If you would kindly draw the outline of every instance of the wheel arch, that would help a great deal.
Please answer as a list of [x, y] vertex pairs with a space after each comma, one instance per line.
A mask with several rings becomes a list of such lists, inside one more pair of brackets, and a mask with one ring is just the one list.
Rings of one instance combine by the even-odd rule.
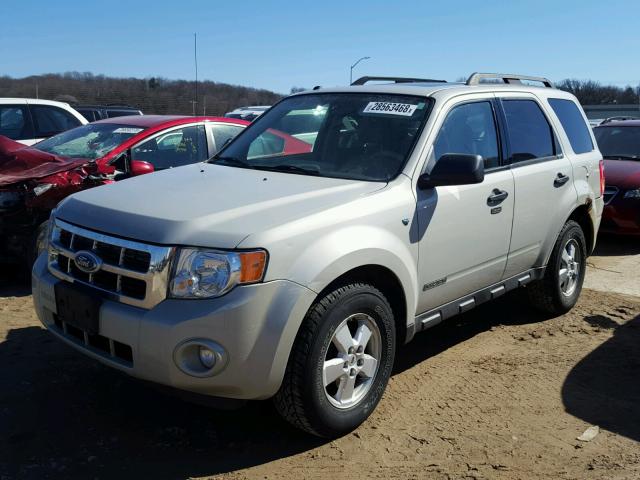
[[407, 297], [401, 281], [395, 273], [387, 267], [376, 264], [368, 264], [353, 268], [345, 272], [336, 278], [331, 282], [317, 295], [316, 300], [320, 299], [333, 290], [343, 285], [353, 283], [360, 282], [368, 284], [378, 289], [386, 297], [393, 311], [396, 330], [397, 344], [400, 345], [404, 344], [407, 338], [407, 314], [408, 310], [407, 305]]
[[596, 234], [591, 216], [592, 207], [590, 202], [588, 202], [575, 208], [566, 221], [572, 220], [579, 224], [584, 234], [587, 245], [587, 255], [591, 255], [595, 245], [595, 236]]

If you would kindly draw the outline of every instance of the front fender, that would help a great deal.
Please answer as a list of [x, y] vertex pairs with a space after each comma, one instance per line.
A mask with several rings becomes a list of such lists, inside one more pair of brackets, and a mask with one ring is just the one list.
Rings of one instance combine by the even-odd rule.
[[[401, 284], [406, 297], [407, 326], [413, 323], [417, 299], [417, 245], [412, 245], [409, 241], [409, 229], [399, 230], [406, 239], [385, 229], [367, 225], [352, 225], [333, 231], [307, 242], [305, 248], [294, 256], [289, 256], [290, 262], [280, 262], [276, 265], [269, 265], [269, 279], [288, 279], [319, 293], [338, 277], [356, 268], [368, 265], [382, 266], [393, 272]], [[277, 258], [285, 258], [288, 245], [270, 251], [271, 256]]]

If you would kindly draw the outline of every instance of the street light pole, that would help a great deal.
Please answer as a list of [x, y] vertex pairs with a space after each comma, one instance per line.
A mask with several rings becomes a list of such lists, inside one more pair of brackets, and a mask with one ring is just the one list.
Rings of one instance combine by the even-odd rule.
[[357, 60], [350, 68], [350, 86], [353, 82], [353, 71], [354, 67], [358, 65], [361, 61], [370, 59], [372, 57], [366, 56]]

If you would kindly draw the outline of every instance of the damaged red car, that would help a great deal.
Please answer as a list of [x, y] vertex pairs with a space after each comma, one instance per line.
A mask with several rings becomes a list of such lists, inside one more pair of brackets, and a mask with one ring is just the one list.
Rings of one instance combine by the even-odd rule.
[[[62, 199], [75, 192], [138, 175], [206, 160], [215, 154], [220, 148], [250, 123], [242, 120], [214, 117], [158, 116], [150, 115], [108, 119], [81, 126], [56, 135], [28, 148], [0, 135], [0, 263], [12, 263], [27, 260], [30, 265], [44, 245], [50, 212]], [[292, 138], [291, 141], [299, 142], [309, 148], [308, 144]]]

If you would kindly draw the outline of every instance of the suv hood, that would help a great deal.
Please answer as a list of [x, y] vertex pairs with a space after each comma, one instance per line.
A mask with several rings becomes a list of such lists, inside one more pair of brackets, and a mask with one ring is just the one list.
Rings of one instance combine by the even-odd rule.
[[366, 182], [245, 169], [201, 163], [159, 172], [84, 191], [68, 197], [56, 210], [56, 217], [79, 226], [115, 235], [158, 244], [185, 245], [227, 249], [235, 247], [250, 234], [305, 217], [319, 211], [343, 204], [384, 187], [385, 183]]

